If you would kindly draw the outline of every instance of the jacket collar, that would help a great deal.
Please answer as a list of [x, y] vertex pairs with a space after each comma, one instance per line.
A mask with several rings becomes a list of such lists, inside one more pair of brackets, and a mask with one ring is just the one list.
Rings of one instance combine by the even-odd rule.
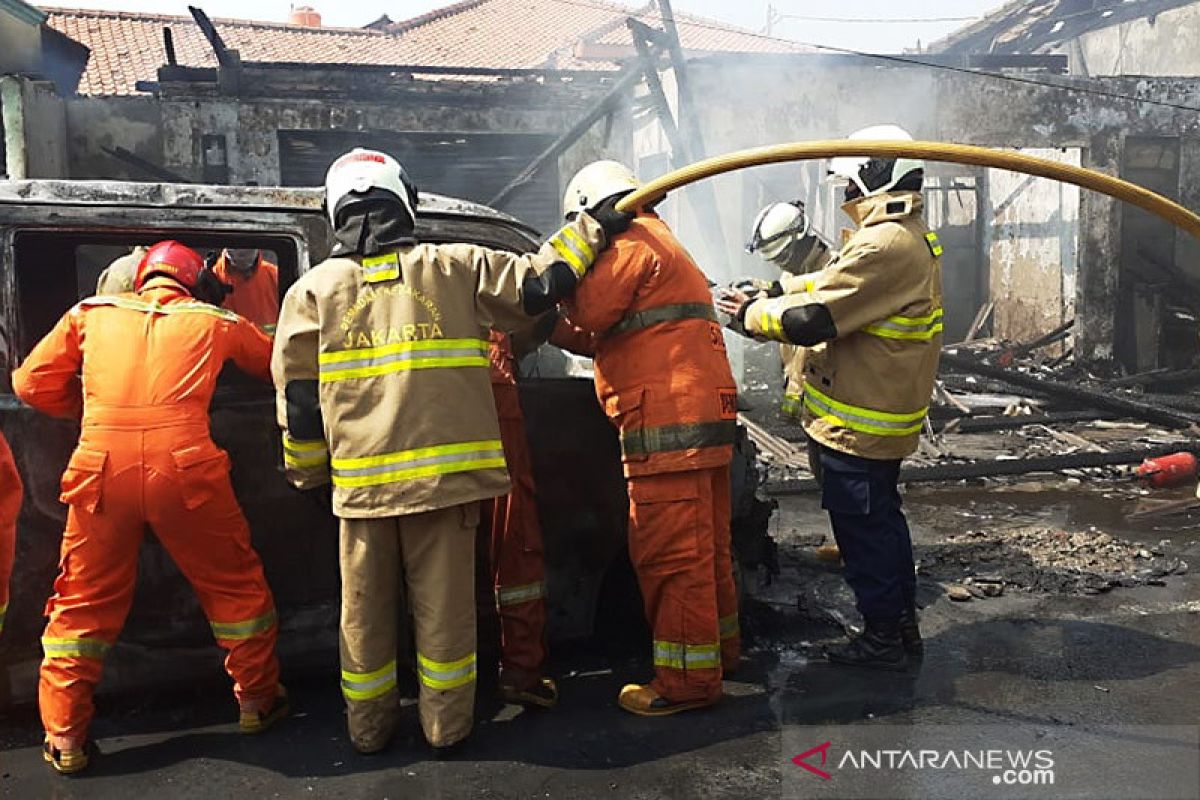
[[169, 299], [175, 296], [191, 299], [191, 293], [181, 284], [170, 277], [162, 276], [154, 276], [146, 283], [138, 294], [143, 295], [152, 292], [159, 295], [165, 299]]
[[860, 229], [883, 222], [896, 221], [922, 213], [923, 209], [923, 198], [920, 192], [903, 191], [885, 193], [869, 197], [859, 198], [843, 205], [842, 209]]

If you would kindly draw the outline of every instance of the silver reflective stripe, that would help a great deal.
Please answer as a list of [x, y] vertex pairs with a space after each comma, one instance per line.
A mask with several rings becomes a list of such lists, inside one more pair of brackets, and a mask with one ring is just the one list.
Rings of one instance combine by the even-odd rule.
[[418, 668], [419, 676], [423, 684], [437, 690], [447, 690], [467, 685], [476, 679], [476, 655], [473, 653], [462, 659], [452, 662], [438, 662], [418, 653]]
[[733, 445], [736, 437], [736, 422], [731, 419], [710, 422], [694, 423], [636, 429], [621, 433], [621, 446], [626, 457]]
[[500, 587], [496, 593], [498, 605], [503, 607], [510, 606], [541, 599], [545, 596], [545, 583], [541, 581], [534, 583], [511, 587]]
[[669, 322], [692, 319], [697, 319], [717, 323], [718, 319], [715, 310], [710, 303], [688, 303], [656, 307], [635, 312], [625, 316], [608, 331], [606, 336], [611, 337]]
[[341, 683], [344, 696], [353, 700], [369, 700], [382, 696], [396, 687], [397, 683], [397, 662], [394, 660], [379, 670], [367, 673], [357, 673], [345, 670], [341, 673], [342, 679]]
[[869, 409], [857, 409], [825, 398], [808, 385], [804, 396], [806, 405], [820, 417], [842, 422], [845, 427], [865, 433], [884, 436], [901, 436], [919, 432], [923, 425], [924, 411], [914, 419], [892, 419], [882, 416], [882, 412], [874, 412], [881, 415], [876, 417]]
[[333, 474], [339, 478], [350, 478], [368, 476], [387, 473], [401, 469], [405, 470], [460, 462], [503, 458], [503, 448], [488, 449], [457, 453], [431, 456], [399, 462], [374, 465], [351, 469], [334, 467]]
[[678, 669], [706, 669], [715, 668], [720, 665], [719, 652], [719, 643], [696, 645], [655, 640], [654, 645], [654, 665]]
[[462, 348], [429, 350], [412, 350], [355, 360], [321, 364], [319, 369], [324, 372], [341, 372], [347, 370], [379, 366], [394, 363], [434, 358], [439, 359], [481, 356], [484, 352], [478, 347], [466, 347]]

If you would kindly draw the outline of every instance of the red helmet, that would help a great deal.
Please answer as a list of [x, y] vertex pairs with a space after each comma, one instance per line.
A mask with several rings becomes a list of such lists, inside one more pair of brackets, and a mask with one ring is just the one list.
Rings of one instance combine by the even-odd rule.
[[170, 240], [160, 242], [150, 247], [139, 264], [135, 280], [134, 291], [140, 291], [149, 278], [155, 275], [164, 275], [177, 281], [190, 290], [195, 288], [205, 267], [204, 259], [193, 249], [176, 241]]

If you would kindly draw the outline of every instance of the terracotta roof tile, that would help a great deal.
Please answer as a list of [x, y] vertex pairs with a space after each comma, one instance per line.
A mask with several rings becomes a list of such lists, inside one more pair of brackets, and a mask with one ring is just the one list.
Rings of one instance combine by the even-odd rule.
[[[585, 52], [588, 44], [611, 46], [609, 50], [624, 51], [632, 43], [623, 20], [632, 13], [653, 26], [661, 23], [657, 15], [602, 0], [466, 0], [391, 26], [387, 31], [343, 28], [306, 28], [286, 24], [227, 19], [213, 20], [226, 45], [239, 51], [243, 62], [262, 62], [498, 68], [613, 69], [615, 63]], [[178, 62], [184, 66], [214, 67], [217, 59], [191, 17], [116, 11], [46, 8], [49, 26], [89, 47], [92, 52], [78, 91], [86, 95], [137, 95], [137, 81], [153, 81], [165, 61], [162, 28], [172, 28]], [[688, 15], [678, 15], [684, 48], [693, 52], [798, 52], [802, 46]]]

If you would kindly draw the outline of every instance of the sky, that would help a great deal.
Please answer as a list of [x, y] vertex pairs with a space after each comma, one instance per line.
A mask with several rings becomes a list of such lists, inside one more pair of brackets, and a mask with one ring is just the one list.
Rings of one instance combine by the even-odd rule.
[[[964, 25], [965, 21], [937, 22], [903, 22], [898, 20], [976, 17], [1002, 5], [1002, 0], [736, 0], [672, 0], [676, 13], [694, 13], [757, 31], [765, 31], [769, 6], [775, 10], [774, 35], [809, 43], [876, 52], [896, 52], [932, 41]], [[443, 0], [353, 0], [304, 0], [295, 5], [311, 4], [322, 14], [325, 25], [359, 27], [385, 14], [397, 21], [449, 4]], [[210, 16], [285, 21], [292, 3], [287, 0], [190, 0], [190, 4], [201, 6]], [[186, 15], [188, 0], [57, 0], [46, 5], [127, 10]], [[805, 18], [819, 18], [884, 20], [870, 23], [819, 21]], [[572, 4], [586, 3], [590, 0], [562, 0], [564, 13], [570, 13]], [[640, 0], [629, 5], [643, 5]]]

